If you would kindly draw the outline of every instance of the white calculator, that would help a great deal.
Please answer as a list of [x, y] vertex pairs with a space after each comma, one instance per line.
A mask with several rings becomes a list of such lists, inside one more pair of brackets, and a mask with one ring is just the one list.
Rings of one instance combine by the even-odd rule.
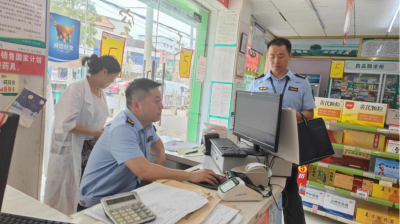
[[116, 224], [132, 224], [130, 223], [138, 224], [148, 222], [154, 220], [157, 216], [146, 206], [143, 203], [136, 192], [129, 192], [102, 198], [101, 200], [104, 210], [109, 219], [110, 219]]

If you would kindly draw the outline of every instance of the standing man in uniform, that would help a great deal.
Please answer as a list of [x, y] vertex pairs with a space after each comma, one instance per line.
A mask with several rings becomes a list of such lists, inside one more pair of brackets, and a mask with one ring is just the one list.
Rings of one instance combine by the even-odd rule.
[[[131, 82], [125, 92], [127, 108], [118, 114], [115, 119], [106, 126], [103, 133], [97, 142], [91, 154], [84, 173], [80, 188], [81, 197], [78, 206], [78, 211], [100, 203], [101, 198], [125, 192], [131, 191], [141, 186], [141, 181], [154, 181], [162, 179], [171, 179], [179, 181], [189, 181], [197, 183], [202, 182], [207, 182], [213, 185], [219, 183], [217, 174], [210, 170], [201, 170], [193, 172], [171, 169], [164, 167], [166, 159], [163, 142], [158, 136], [152, 123], [160, 120], [163, 107], [161, 93], [158, 88], [161, 84], [148, 79], [141, 78]], [[155, 163], [151, 163], [145, 158], [151, 149], [157, 156]]]
[[[310, 85], [307, 79], [303, 75], [293, 74], [288, 68], [288, 64], [292, 57], [291, 48], [291, 44], [289, 40], [282, 38], [277, 38], [268, 43], [268, 60], [272, 68], [270, 72], [255, 79], [250, 86], [249, 91], [258, 92], [278, 93], [283, 95], [282, 108], [291, 108], [297, 111], [296, 116], [298, 121], [303, 121], [299, 112], [302, 112], [307, 119], [312, 119], [314, 116], [314, 111], [315, 105]], [[287, 179], [283, 195], [284, 219], [285, 224], [305, 224], [305, 219], [302, 204], [302, 200], [298, 192], [297, 178], [298, 170], [298, 166], [293, 166], [292, 171], [292, 176]]]

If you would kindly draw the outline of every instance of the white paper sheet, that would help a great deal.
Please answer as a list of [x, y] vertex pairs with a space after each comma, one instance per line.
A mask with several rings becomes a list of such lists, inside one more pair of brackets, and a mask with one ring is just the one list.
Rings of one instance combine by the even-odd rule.
[[246, 59], [246, 55], [241, 53], [238, 53], [237, 64], [237, 68], [236, 75], [239, 76], [244, 76], [245, 71]]
[[232, 92], [232, 85], [231, 83], [227, 84], [219, 83], [213, 83], [212, 88], [211, 104], [210, 115], [219, 117], [228, 118], [230, 117], [230, 104]]
[[227, 223], [230, 224], [238, 224], [245, 218], [239, 213], [233, 218], [234, 219]]
[[223, 126], [225, 131], [228, 127], [228, 120], [224, 119], [217, 118], [211, 117], [209, 120], [210, 124], [214, 124], [219, 126]]
[[235, 69], [234, 64], [235, 66], [235, 58], [236, 48], [234, 47], [216, 47], [214, 51], [214, 57], [212, 71], [212, 81], [232, 82], [233, 76], [234, 78]]
[[238, 210], [230, 208], [226, 206], [219, 204], [212, 210], [212, 211], [208, 217], [201, 223], [204, 224], [226, 224], [228, 223], [235, 218], [235, 217], [239, 212]]
[[[194, 212], [209, 202], [204, 196], [198, 193], [177, 188], [154, 182], [154, 183], [135, 190], [145, 205], [156, 214], [156, 220], [147, 223], [160, 224], [171, 224], [177, 222], [188, 214]], [[85, 214], [102, 221], [104, 220], [108, 220], [102, 208], [101, 203], [86, 211]]]
[[197, 69], [196, 78], [196, 82], [204, 83], [206, 72], [206, 62], [207, 58], [202, 56], [198, 56], [197, 63]]
[[169, 151], [175, 151], [175, 149], [182, 148], [195, 148], [200, 146], [199, 144], [195, 143], [188, 142], [184, 141], [173, 140], [163, 144], [165, 148], [165, 149]]
[[217, 26], [216, 45], [218, 44], [227, 45], [235, 45], [236, 47], [238, 28], [239, 18], [240, 14], [240, 10], [226, 10], [224, 11], [220, 11], [218, 14]]

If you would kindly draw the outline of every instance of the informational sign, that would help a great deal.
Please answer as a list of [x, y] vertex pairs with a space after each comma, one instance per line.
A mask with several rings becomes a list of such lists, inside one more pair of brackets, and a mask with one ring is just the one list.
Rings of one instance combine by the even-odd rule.
[[330, 78], [336, 78], [340, 79], [343, 78], [345, 62], [343, 61], [332, 61], [330, 73]]
[[209, 123], [223, 125], [229, 128], [229, 124], [231, 112], [231, 101], [233, 89], [233, 83], [223, 82], [212, 82], [212, 89], [210, 102]]
[[266, 29], [256, 22], [254, 22], [252, 39], [251, 48], [251, 50], [256, 52], [262, 56], [265, 49], [266, 31]]
[[398, 75], [400, 66], [398, 61], [382, 62], [384, 61], [346, 61], [345, 66], [345, 70], [343, 70], [347, 73], [356, 73], [371, 72], [375, 72], [379, 74], [383, 73], [386, 74], [394, 74]]
[[18, 82], [19, 84], [19, 77], [18, 75], [10, 74], [6, 74], [2, 73], [1, 75], [0, 73], [0, 95], [2, 95], [13, 96], [18, 94], [19, 87]]
[[344, 105], [343, 109], [341, 123], [347, 123], [365, 126], [376, 127], [384, 127], [385, 118], [387, 110], [387, 104], [371, 103], [359, 101], [344, 101]]
[[50, 1], [36, 0], [0, 0], [0, 41], [42, 48], [46, 48], [46, 22], [47, 2]]
[[45, 55], [45, 49], [38, 48], [9, 43], [4, 42], [0, 41], [0, 61], [1, 65], [0, 68], [0, 73], [16, 74], [27, 75], [31, 75], [44, 76], [45, 72], [45, 64], [46, 60]]
[[293, 56], [325, 56], [348, 57], [357, 57], [360, 39], [358, 38], [351, 38], [347, 39], [346, 46], [343, 46], [341, 39], [290, 39], [292, 46], [292, 50]]
[[246, 62], [246, 68], [253, 69], [251, 70], [256, 70], [258, 69], [259, 55], [255, 52], [251, 50], [251, 47], [249, 43], [247, 47]]
[[189, 78], [190, 76], [191, 68], [191, 64], [193, 53], [194, 51], [190, 49], [185, 48], [181, 48], [180, 56], [179, 69], [179, 74], [181, 78]]
[[304, 166], [299, 166], [298, 169], [297, 183], [299, 187], [299, 194], [305, 195], [307, 182], [307, 177], [308, 165], [302, 165]]
[[58, 66], [66, 67], [68, 68], [67, 64], [75, 61], [75, 64], [79, 66], [79, 52], [80, 30], [80, 21], [64, 16], [54, 13], [50, 13], [49, 43], [49, 50], [48, 55], [49, 61], [53, 62], [62, 63]]
[[212, 75], [211, 80], [213, 81], [232, 82], [232, 77], [234, 76], [235, 70], [235, 58], [236, 48], [234, 47], [215, 47], [213, 60]]
[[251, 75], [245, 74], [244, 77], [244, 82], [243, 89], [244, 91], [248, 91], [252, 82], [253, 82], [255, 78], [256, 77]]
[[204, 83], [206, 72], [206, 62], [207, 58], [202, 56], [198, 56], [197, 63], [196, 81], [197, 82]]
[[238, 53], [237, 65], [236, 74], [238, 76], [243, 77], [245, 72], [246, 66], [245, 68], [246, 64], [246, 55], [241, 53]]
[[[100, 50], [100, 54], [101, 56], [105, 55], [109, 55], [112, 56], [117, 59], [117, 60], [120, 64], [122, 69], [124, 55], [124, 51], [126, 38], [109, 33], [103, 31], [102, 36]], [[121, 72], [117, 77], [121, 78]]]
[[328, 121], [333, 120], [335, 120], [339, 122], [341, 121], [342, 111], [344, 103], [344, 101], [342, 100], [337, 99], [325, 98], [315, 97], [315, 103], [316, 107], [314, 110], [314, 117], [317, 118], [323, 118], [323, 119]]
[[225, 11], [219, 11], [218, 15], [217, 26], [216, 37], [215, 46], [222, 47], [236, 47], [237, 43], [237, 38], [238, 28], [239, 22], [240, 10], [227, 10]]
[[361, 57], [385, 57], [398, 58], [399, 56], [399, 39], [374, 39], [364, 38], [363, 40], [361, 53]]

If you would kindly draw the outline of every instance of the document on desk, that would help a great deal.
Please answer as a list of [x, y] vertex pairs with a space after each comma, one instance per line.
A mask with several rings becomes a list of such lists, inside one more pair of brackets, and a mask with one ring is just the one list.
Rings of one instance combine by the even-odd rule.
[[196, 143], [187, 142], [185, 141], [173, 140], [163, 144], [165, 148], [165, 149], [169, 151], [175, 151], [176, 149], [185, 148], [195, 148], [200, 146], [200, 145]]
[[[154, 183], [135, 190], [145, 205], [156, 214], [156, 219], [148, 223], [161, 224], [171, 224], [177, 222], [188, 214], [193, 212], [199, 209], [208, 203], [207, 198], [200, 194], [192, 191], [184, 190], [154, 182]], [[107, 220], [100, 204], [95, 206], [84, 213], [102, 221]], [[110, 223], [108, 219], [108, 223]]]
[[239, 214], [239, 210], [234, 209], [221, 204], [218, 204], [212, 211], [210, 215], [201, 223], [204, 224], [225, 224], [230, 223], [230, 222], [235, 220], [236, 216]]

